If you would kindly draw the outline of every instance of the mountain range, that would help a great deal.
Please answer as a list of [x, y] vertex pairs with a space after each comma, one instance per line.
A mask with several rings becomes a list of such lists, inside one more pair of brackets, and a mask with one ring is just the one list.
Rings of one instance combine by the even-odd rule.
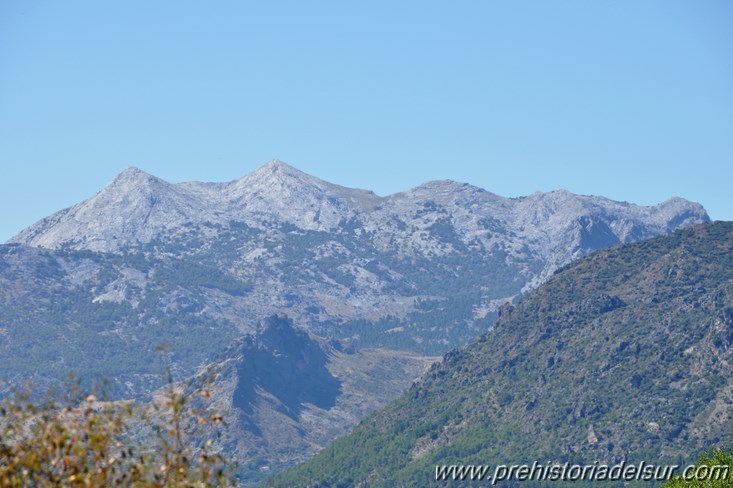
[[[239, 323], [255, 323], [264, 317], [286, 310], [296, 322], [319, 333], [349, 339], [362, 346], [389, 346], [435, 354], [463, 344], [489, 327], [499, 305], [538, 285], [560, 266], [602, 248], [661, 235], [710, 219], [702, 206], [674, 197], [652, 208], [560, 191], [507, 199], [474, 186], [450, 181], [433, 181], [407, 191], [385, 197], [328, 183], [275, 160], [250, 174], [229, 183], [168, 183], [133, 167], [125, 170], [93, 197], [38, 222], [11, 239], [11, 243], [56, 250], [142, 255], [150, 259], [195, 261], [248, 285], [249, 291], [236, 298]], [[135, 297], [135, 289], [145, 284], [123, 274], [94, 300], [123, 302], [122, 291]]]
[[[438, 180], [388, 197], [328, 183], [275, 160], [248, 175], [229, 183], [169, 183], [134, 168], [125, 170], [93, 197], [43, 219], [0, 246], [0, 379], [9, 381], [2, 394], [29, 377], [40, 389], [60, 383], [72, 370], [86, 382], [99, 377], [108, 380], [111, 396], [146, 401], [163, 385], [164, 360], [155, 348], [168, 342], [168, 359], [175, 378], [187, 378], [213, 365], [221, 370], [217, 401], [227, 409], [232, 430], [224, 441], [254, 479], [305, 458], [404, 391], [438, 355], [466, 344], [492, 328], [501, 307], [540, 285], [566, 264], [609, 246], [647, 239], [710, 220], [702, 206], [676, 197], [651, 207], [558, 191], [508, 199], [467, 184]], [[315, 385], [325, 393], [314, 396], [303, 385]]]

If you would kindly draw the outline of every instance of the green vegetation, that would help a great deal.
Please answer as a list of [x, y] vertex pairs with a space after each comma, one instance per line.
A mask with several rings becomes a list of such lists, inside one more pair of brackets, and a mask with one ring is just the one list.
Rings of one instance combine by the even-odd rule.
[[[662, 488], [728, 488], [733, 487], [733, 449], [726, 451], [718, 449], [706, 454], [702, 455], [696, 465], [696, 469], [687, 476], [692, 477], [696, 476], [704, 479], [699, 479], [685, 480], [681, 476], [664, 484]], [[716, 471], [722, 475], [718, 476], [713, 472], [713, 467], [720, 467], [723, 466], [728, 466], [727, 476], [723, 475], [723, 470]]]
[[543, 462], [593, 463], [644, 462], [682, 464], [687, 456], [701, 445], [720, 447], [733, 437], [733, 420], [730, 415], [733, 393], [733, 223], [715, 223], [684, 230], [669, 236], [599, 252], [559, 271], [543, 286], [521, 299], [515, 306], [501, 309], [495, 328], [462, 351], [451, 352], [402, 398], [362, 422], [351, 434], [334, 442], [316, 457], [274, 479], [275, 486], [429, 486], [436, 464], [495, 464]]

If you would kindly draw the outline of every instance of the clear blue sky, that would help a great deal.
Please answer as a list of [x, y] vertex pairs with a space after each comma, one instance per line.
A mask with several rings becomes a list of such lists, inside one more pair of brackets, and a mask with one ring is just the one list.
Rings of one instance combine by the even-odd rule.
[[336, 1], [126, 1], [122, 2], [2, 0], [0, 10], [0, 242], [40, 218], [89, 197], [128, 165], [136, 166], [170, 181], [229, 181], [247, 173], [274, 157], [329, 181], [390, 194], [435, 178], [466, 181], [507, 197], [560, 188], [651, 205], [676, 194], [704, 204], [713, 219], [733, 220], [733, 2], [727, 1], [415, 1], [354, 2]]

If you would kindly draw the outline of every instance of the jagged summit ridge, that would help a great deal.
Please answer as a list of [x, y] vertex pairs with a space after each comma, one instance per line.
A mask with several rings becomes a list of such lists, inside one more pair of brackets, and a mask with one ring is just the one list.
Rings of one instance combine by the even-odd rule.
[[320, 188], [325, 183], [315, 177], [309, 175], [279, 160], [275, 159], [270, 161], [252, 172], [236, 180], [232, 184], [233, 188], [246, 192], [263, 187], [279, 188], [294, 187], [292, 186], [303, 187], [308, 186]]
[[600, 197], [576, 195], [565, 190], [544, 193], [538, 192], [523, 198], [506, 198], [469, 184], [449, 180], [431, 181], [410, 190], [382, 198], [369, 191], [343, 187], [322, 180], [275, 159], [249, 174], [228, 183], [210, 183], [192, 182], [172, 184], [134, 167], [127, 168], [98, 193], [87, 200], [44, 219], [24, 230], [9, 241], [50, 248], [67, 246], [98, 251], [118, 251], [126, 246], [149, 242], [162, 235], [174, 235], [182, 229], [211, 224], [225, 226], [236, 221], [258, 229], [273, 229], [285, 224], [307, 231], [338, 231], [348, 221], [372, 233], [374, 243], [378, 248], [397, 247], [402, 255], [414, 253], [430, 254], [452, 252], [457, 246], [440, 244], [431, 230], [437, 223], [450, 225], [455, 235], [465, 244], [480, 242], [488, 249], [500, 244], [510, 255], [526, 248], [560, 265], [598, 245], [632, 241], [666, 233], [678, 228], [710, 220], [702, 206], [676, 197], [656, 206], [646, 207]]
[[258, 228], [273, 223], [288, 223], [307, 230], [326, 230], [334, 228], [342, 220], [351, 218], [376, 206], [383, 199], [370, 191], [348, 188], [326, 182], [303, 172], [279, 160], [272, 160], [248, 175], [227, 183], [188, 182], [172, 184], [134, 167], [126, 168], [98, 193], [87, 200], [50, 216], [25, 229], [9, 241], [50, 248], [56, 248], [66, 245], [79, 249], [88, 249], [98, 251], [115, 251], [127, 245], [148, 242], [165, 231], [169, 232], [185, 225], [194, 226], [206, 223], [225, 224], [236, 220]]
[[155, 179], [161, 181], [163, 181], [139, 168], [134, 166], [129, 166], [121, 172], [112, 180], [111, 184], [117, 184], [123, 182], [131, 182]]
[[134, 167], [129, 167], [119, 174], [107, 185], [91, 198], [42, 220], [18, 234], [9, 242], [22, 242], [37, 246], [53, 248], [69, 245], [75, 248], [99, 251], [115, 250], [132, 242], [148, 242], [166, 228], [181, 225], [207, 213], [195, 196], [163, 180]]
[[342, 187], [329, 183], [296, 169], [279, 160], [272, 160], [255, 171], [233, 182], [230, 189], [230, 207], [233, 215], [244, 221], [249, 221], [254, 217], [264, 220], [273, 219], [281, 220], [306, 230], [326, 230], [334, 228], [344, 219], [351, 218], [373, 205], [380, 198], [370, 192]]

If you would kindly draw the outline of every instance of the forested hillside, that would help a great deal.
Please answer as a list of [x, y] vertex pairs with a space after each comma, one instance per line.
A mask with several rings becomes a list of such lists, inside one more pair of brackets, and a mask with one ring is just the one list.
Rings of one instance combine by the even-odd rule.
[[503, 307], [495, 329], [461, 351], [451, 352], [402, 398], [361, 423], [352, 434], [338, 440], [310, 461], [290, 471], [277, 480], [276, 486], [426, 486], [434, 482], [435, 464], [480, 464], [548, 462], [687, 462], [709, 447], [727, 447], [733, 437], [733, 222], [716, 222], [635, 244], [612, 247], [565, 267], [514, 306]]

